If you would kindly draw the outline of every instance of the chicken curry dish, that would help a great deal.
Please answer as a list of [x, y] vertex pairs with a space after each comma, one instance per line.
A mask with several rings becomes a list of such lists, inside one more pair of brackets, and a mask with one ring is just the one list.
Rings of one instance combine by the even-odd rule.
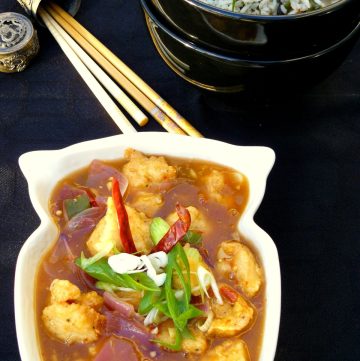
[[71, 174], [57, 184], [49, 202], [50, 212], [59, 230], [59, 237], [43, 258], [38, 269], [36, 283], [36, 311], [37, 333], [42, 361], [175, 361], [187, 359], [197, 361], [256, 361], [259, 357], [262, 340], [265, 306], [263, 267], [255, 249], [239, 235], [238, 222], [248, 200], [249, 186], [246, 177], [232, 169], [208, 162], [143, 154], [135, 149], [126, 149], [123, 159], [109, 162], [95, 160], [86, 168]]

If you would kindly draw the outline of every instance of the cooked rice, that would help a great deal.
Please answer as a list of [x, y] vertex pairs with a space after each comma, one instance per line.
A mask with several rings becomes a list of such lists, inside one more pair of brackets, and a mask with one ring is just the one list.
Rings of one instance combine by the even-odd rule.
[[340, 0], [233, 0], [198, 0], [212, 6], [239, 13], [243, 13], [257, 15], [287, 15], [296, 14], [313, 10], [319, 9], [339, 1]]

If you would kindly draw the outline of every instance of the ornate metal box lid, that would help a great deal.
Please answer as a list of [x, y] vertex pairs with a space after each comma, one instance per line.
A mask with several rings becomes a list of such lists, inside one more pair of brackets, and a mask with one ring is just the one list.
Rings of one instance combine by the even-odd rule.
[[9, 73], [22, 71], [26, 68], [29, 62], [38, 52], [39, 48], [39, 44], [36, 32], [30, 20], [26, 17], [20, 14], [12, 12], [0, 14], [0, 72], [4, 72]]

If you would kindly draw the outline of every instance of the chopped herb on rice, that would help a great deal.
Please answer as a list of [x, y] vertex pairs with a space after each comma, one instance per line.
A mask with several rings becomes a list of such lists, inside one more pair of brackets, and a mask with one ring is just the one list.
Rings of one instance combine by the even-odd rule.
[[238, 13], [258, 15], [288, 15], [301, 13], [325, 7], [340, 0], [198, 0], [209, 5]]

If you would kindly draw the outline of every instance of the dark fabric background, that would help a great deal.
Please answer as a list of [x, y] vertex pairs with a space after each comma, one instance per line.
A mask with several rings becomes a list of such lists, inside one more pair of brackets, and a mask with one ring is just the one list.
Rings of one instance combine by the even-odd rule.
[[[264, 145], [272, 147], [277, 155], [277, 161], [269, 179], [266, 196], [255, 220], [273, 237], [279, 251], [282, 273], [282, 317], [276, 361], [360, 361], [360, 241], [359, 237], [360, 101], [360, 42], [355, 48], [345, 63], [323, 83], [310, 90], [299, 92], [293, 90], [260, 97], [252, 95], [219, 95], [196, 89], [172, 73], [157, 55], [148, 36], [138, 2], [126, 0], [84, 1], [77, 18], [95, 34], [207, 136], [241, 145]], [[22, 153], [33, 150], [60, 148], [80, 141], [117, 134], [118, 130], [94, 98], [45, 29], [40, 29], [41, 53], [26, 72], [12, 75], [0, 74], [0, 344], [0, 359], [4, 361], [19, 361], [13, 313], [13, 282], [17, 255], [23, 243], [39, 223], [30, 203], [26, 183], [18, 167], [17, 160]], [[0, 11], [22, 11], [14, 0], [0, 0]], [[153, 120], [144, 130], [162, 130]]]

